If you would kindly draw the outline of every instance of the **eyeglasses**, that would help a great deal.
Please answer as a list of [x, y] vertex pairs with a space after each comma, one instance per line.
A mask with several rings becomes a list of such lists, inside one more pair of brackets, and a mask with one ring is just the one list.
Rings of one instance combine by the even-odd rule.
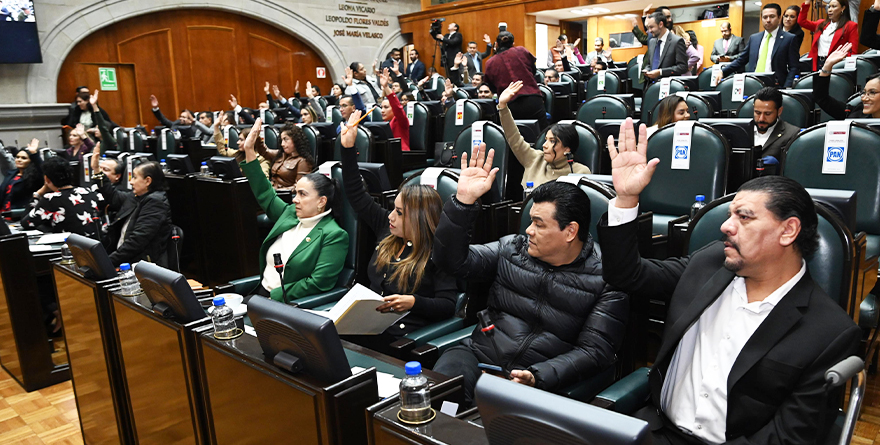
[[873, 99], [878, 93], [878, 91], [874, 90], [869, 91], [867, 90], [863, 90], [860, 92], [860, 96], [864, 98]]

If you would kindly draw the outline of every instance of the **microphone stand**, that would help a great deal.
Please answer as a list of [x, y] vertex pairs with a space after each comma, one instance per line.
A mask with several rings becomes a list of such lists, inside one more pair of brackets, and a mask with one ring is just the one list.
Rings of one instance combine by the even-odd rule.
[[495, 325], [492, 323], [487, 310], [484, 310], [477, 313], [482, 332], [489, 338], [492, 345], [500, 366], [505, 375], [510, 375], [510, 372], [502, 362], [501, 354], [495, 341], [494, 336]]
[[[276, 272], [278, 272], [281, 284], [283, 302], [286, 304], [290, 304], [288, 299], [286, 295], [286, 290], [284, 286], [284, 264], [282, 261], [280, 252], [273, 254], [274, 266]], [[294, 306], [298, 306], [298, 304], [294, 304]]]

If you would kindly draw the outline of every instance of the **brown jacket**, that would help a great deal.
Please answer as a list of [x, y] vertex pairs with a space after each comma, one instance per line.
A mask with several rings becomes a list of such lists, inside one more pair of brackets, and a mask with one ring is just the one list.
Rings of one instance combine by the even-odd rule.
[[314, 167], [302, 157], [289, 155], [280, 149], [270, 149], [265, 146], [261, 138], [257, 138], [255, 145], [256, 152], [267, 160], [270, 165], [269, 174], [268, 176], [274, 189], [292, 190], [295, 186], [296, 182], [303, 176], [311, 173]]

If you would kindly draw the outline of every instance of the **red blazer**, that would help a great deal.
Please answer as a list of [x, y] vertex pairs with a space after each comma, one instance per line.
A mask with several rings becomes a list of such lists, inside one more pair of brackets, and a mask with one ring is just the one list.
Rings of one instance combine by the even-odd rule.
[[[817, 32], [818, 27], [825, 20], [812, 21], [806, 20], [809, 13], [809, 6], [803, 3], [798, 19], [798, 24], [803, 28], [814, 32], [813, 40], [809, 54], [809, 58], [812, 59], [812, 70], [816, 71], [821, 67], [817, 67], [818, 61], [818, 43], [821, 36], [821, 32]], [[851, 55], [858, 50], [858, 44], [859, 33], [857, 23], [850, 21], [843, 28], [839, 28], [835, 30], [831, 44], [830, 51], [833, 51], [842, 45], [848, 42], [852, 44], [852, 48], [847, 55]]]
[[386, 97], [388, 98], [394, 117], [390, 120], [390, 125], [393, 135], [401, 139], [401, 151], [410, 151], [410, 140], [409, 123], [405, 112], [395, 93]]

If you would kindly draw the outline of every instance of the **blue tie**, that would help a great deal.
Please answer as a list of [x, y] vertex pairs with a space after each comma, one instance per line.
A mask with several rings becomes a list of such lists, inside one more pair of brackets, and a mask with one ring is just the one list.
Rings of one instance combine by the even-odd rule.
[[656, 39], [656, 43], [652, 58], [652, 70], [654, 70], [658, 69], [660, 62], [660, 49], [661, 41], [658, 39]]

